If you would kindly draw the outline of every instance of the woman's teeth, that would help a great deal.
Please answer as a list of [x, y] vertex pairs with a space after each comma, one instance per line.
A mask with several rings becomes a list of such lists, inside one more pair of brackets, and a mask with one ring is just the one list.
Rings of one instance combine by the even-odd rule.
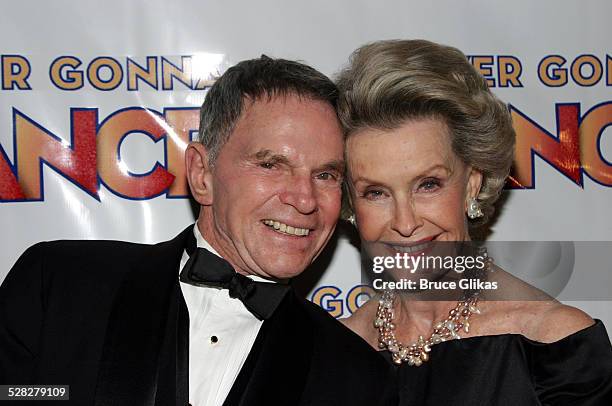
[[263, 223], [268, 226], [273, 228], [277, 231], [287, 234], [299, 236], [307, 236], [311, 230], [305, 228], [301, 228], [290, 226], [280, 222], [272, 220], [264, 220]]
[[393, 246], [393, 249], [400, 252], [409, 253], [413, 253], [421, 251], [428, 247], [429, 243], [423, 243], [425, 244], [421, 244], [412, 246], [401, 246], [397, 245]]

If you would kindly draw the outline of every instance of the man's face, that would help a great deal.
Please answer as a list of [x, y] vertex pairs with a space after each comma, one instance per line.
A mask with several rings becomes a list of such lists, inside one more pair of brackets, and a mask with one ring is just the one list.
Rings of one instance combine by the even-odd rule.
[[301, 273], [318, 255], [333, 233], [340, 211], [341, 185], [344, 168], [343, 161], [343, 135], [334, 110], [328, 103], [291, 95], [260, 99], [254, 102], [246, 101], [243, 113], [229, 139], [219, 153], [212, 172], [212, 235], [203, 235], [222, 256], [235, 266], [238, 272], [280, 279], [289, 278]]

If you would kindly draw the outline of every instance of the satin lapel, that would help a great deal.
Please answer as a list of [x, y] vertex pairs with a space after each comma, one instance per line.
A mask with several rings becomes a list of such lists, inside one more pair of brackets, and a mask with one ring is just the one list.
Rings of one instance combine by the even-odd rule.
[[313, 341], [313, 329], [294, 293], [291, 289], [270, 319], [264, 321], [252, 349], [231, 390], [223, 406], [298, 405], [309, 373]]
[[[174, 302], [181, 298], [178, 283], [178, 269], [184, 245], [185, 235], [192, 230], [192, 225], [173, 240], [138, 251], [142, 257], [124, 259], [132, 265], [115, 297], [108, 325], [99, 370], [96, 390], [95, 405], [102, 406], [114, 406], [155, 405], [158, 375], [160, 359], [160, 348], [163, 342], [168, 340], [168, 332], [176, 332], [177, 316], [177, 306]], [[159, 382], [173, 388], [176, 383], [173, 378], [171, 382]]]
[[170, 302], [170, 308], [164, 341], [162, 345], [159, 357], [159, 364], [155, 406], [180, 405], [188, 405], [189, 339], [189, 320], [188, 311], [180, 288], [177, 282], [174, 289], [173, 296]]

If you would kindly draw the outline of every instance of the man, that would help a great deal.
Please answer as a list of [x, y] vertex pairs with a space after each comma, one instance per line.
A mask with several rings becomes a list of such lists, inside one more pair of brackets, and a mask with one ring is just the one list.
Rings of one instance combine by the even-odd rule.
[[69, 384], [72, 403], [82, 405], [240, 405], [375, 405], [393, 401], [393, 377], [385, 361], [362, 341], [316, 306], [297, 297], [286, 282], [303, 271], [321, 251], [334, 230], [339, 213], [343, 167], [343, 139], [335, 112], [336, 88], [324, 75], [300, 63], [264, 58], [242, 62], [227, 71], [209, 91], [201, 111], [200, 142], [190, 144], [186, 152], [186, 166], [192, 195], [201, 207], [197, 222], [171, 241], [151, 246], [118, 242], [54, 242], [35, 245], [20, 258], [0, 288], [0, 384]]

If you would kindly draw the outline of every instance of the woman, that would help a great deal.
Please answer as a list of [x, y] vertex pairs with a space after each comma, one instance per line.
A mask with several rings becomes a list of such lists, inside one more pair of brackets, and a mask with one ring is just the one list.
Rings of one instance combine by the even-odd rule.
[[[437, 242], [468, 242], [474, 227], [483, 225], [490, 217], [511, 166], [515, 136], [507, 107], [489, 91], [485, 82], [459, 50], [426, 41], [383, 41], [369, 44], [354, 52], [349, 67], [341, 73], [338, 82], [341, 93], [339, 113], [347, 134], [346, 152], [348, 165], [347, 187], [352, 215], [366, 252], [412, 252]], [[588, 405], [612, 404], [612, 351], [604, 326], [578, 309], [563, 305], [510, 275], [487, 261], [485, 269], [488, 280], [526, 300], [505, 300], [504, 293], [463, 289], [445, 290], [444, 296], [435, 298], [425, 289], [382, 292], [343, 322], [398, 366], [401, 405], [494, 405], [498, 404], [529, 405], [547, 404]]]

